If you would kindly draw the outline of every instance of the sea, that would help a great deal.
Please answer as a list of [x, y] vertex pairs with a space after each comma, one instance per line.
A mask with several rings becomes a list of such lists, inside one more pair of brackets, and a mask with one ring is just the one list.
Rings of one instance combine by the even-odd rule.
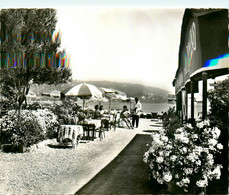
[[[142, 106], [142, 112], [148, 114], [153, 112], [154, 113], [159, 113], [169, 111], [167, 110], [171, 107], [173, 107], [176, 105], [173, 103], [149, 103], [141, 102]], [[134, 103], [126, 102], [111, 102], [110, 105], [110, 109], [113, 110], [122, 110], [124, 105], [126, 105], [127, 106], [129, 110], [134, 108]], [[98, 105], [100, 104], [97, 102], [86, 102], [86, 106], [93, 108], [97, 103]], [[102, 102], [100, 105], [103, 105], [104, 109], [107, 110], [109, 109], [109, 102]], [[81, 106], [82, 106], [82, 103], [77, 103]]]

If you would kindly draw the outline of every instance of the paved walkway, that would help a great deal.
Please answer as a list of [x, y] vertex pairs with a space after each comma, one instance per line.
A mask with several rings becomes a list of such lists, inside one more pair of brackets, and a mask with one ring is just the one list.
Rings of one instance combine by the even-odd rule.
[[118, 156], [109, 164], [101, 171], [89, 182], [75, 194], [148, 194], [157, 193], [161, 190], [158, 184], [150, 182], [148, 178], [148, 173], [146, 165], [143, 161], [143, 156], [144, 152], [148, 150], [148, 146], [146, 144], [150, 143], [152, 139], [150, 134], [137, 134], [134, 138]]

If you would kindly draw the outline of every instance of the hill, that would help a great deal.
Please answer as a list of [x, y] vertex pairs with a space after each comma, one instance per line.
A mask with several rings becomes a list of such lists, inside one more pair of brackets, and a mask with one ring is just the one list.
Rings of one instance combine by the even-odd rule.
[[70, 86], [78, 84], [83, 82], [88, 83], [95, 85], [99, 87], [111, 88], [119, 90], [125, 92], [127, 95], [127, 97], [139, 97], [142, 101], [151, 102], [163, 102], [167, 101], [167, 97], [169, 92], [160, 88], [153, 87], [149, 86], [145, 86], [141, 84], [125, 83], [121, 82], [101, 81], [72, 81], [71, 83], [58, 85], [50, 85], [52, 86], [45, 84], [40, 86], [36, 85], [32, 86], [31, 89], [33, 91], [38, 95], [39, 95], [43, 92], [50, 92], [53, 90], [57, 90], [61, 91], [65, 89]]

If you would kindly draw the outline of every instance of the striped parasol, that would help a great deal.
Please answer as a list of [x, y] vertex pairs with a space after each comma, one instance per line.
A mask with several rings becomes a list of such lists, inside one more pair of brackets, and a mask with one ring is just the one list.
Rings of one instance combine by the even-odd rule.
[[61, 94], [62, 97], [68, 96], [73, 97], [78, 97], [82, 99], [83, 99], [83, 110], [84, 108], [85, 100], [91, 98], [96, 98], [94, 99], [102, 98], [103, 96], [103, 94], [100, 89], [96, 87], [97, 86], [90, 84], [82, 83], [68, 88], [62, 91]]
[[127, 99], [126, 96], [127, 95], [123, 92], [115, 89], [111, 89], [110, 87], [110, 89], [101, 87], [100, 89], [103, 91], [104, 96], [108, 98], [109, 100], [109, 109], [110, 111], [111, 104], [111, 100], [120, 100], [122, 101]]

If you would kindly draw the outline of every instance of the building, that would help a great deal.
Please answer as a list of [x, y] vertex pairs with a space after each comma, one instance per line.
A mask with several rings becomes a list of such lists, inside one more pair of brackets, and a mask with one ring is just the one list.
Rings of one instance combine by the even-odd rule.
[[229, 18], [228, 9], [186, 9], [183, 18], [181, 30], [181, 36], [179, 52], [179, 62], [175, 77], [173, 81], [173, 86], [175, 86], [176, 102], [176, 108], [179, 115], [185, 121], [189, 120], [194, 121], [195, 117], [195, 94], [200, 93], [202, 98], [201, 104], [200, 112], [203, 121], [206, 117], [208, 107], [207, 104], [207, 90], [210, 78], [211, 80], [219, 76], [229, 74], [229, 63], [228, 18]]

